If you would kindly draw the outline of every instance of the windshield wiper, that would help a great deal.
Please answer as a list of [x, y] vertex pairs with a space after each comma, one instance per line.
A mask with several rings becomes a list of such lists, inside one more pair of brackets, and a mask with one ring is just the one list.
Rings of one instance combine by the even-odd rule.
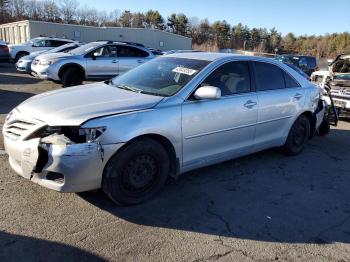
[[125, 85], [117, 85], [118, 88], [134, 92], [139, 93], [143, 93], [141, 92], [144, 90], [140, 89], [133, 87]]

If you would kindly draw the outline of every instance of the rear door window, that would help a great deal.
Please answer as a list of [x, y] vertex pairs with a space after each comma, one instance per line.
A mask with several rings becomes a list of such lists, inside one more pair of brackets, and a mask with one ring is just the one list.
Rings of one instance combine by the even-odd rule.
[[277, 66], [269, 63], [261, 62], [254, 62], [255, 71], [255, 75], [257, 91], [265, 91], [270, 90], [281, 89], [285, 88], [284, 72]]
[[49, 45], [52, 47], [58, 47], [67, 43], [68, 42], [56, 40], [50, 40], [51, 44]]
[[145, 51], [138, 48], [133, 47], [129, 46], [119, 46], [118, 49], [118, 57], [146, 57], [150, 55]]

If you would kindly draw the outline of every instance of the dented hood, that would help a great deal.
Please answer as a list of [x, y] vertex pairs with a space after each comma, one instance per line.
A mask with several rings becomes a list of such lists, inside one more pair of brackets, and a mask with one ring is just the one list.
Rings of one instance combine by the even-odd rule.
[[148, 95], [120, 89], [106, 84], [102, 82], [90, 84], [47, 92], [32, 97], [20, 104], [17, 108], [20, 112], [33, 118], [43, 121], [51, 126], [67, 125], [80, 125], [89, 119], [107, 115], [122, 113], [152, 108], [164, 98], [161, 97]]

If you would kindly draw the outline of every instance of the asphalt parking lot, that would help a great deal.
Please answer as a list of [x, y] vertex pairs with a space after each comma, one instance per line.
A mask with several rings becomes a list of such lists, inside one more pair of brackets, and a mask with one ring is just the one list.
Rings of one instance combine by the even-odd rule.
[[[130, 207], [117, 207], [99, 191], [74, 194], [61, 194], [41, 187], [16, 175], [10, 168], [3, 150], [2, 137], [0, 143], [0, 261], [93, 261], [102, 260], [125, 261], [329, 261], [350, 261], [350, 122], [342, 121], [325, 137], [316, 137], [309, 142], [305, 151], [297, 157], [286, 157], [274, 149], [187, 173], [176, 181], [170, 180], [163, 191], [154, 199], [142, 205]], [[13, 64], [0, 64], [0, 127], [8, 112], [19, 103], [32, 95], [61, 87], [56, 84], [15, 72]]]

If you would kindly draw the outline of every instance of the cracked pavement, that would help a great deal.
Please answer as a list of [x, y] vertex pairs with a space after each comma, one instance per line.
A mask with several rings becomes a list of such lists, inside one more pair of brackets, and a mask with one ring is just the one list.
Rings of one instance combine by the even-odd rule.
[[[9, 167], [6, 155], [0, 154], [0, 261], [98, 261], [102, 260], [119, 261], [350, 261], [350, 121], [341, 121], [338, 127], [332, 129], [331, 134], [325, 137], [316, 137], [310, 141], [302, 154], [295, 157], [287, 157], [274, 150], [265, 151], [249, 156], [193, 171], [182, 176], [177, 181], [169, 180], [165, 188], [156, 198], [142, 205], [124, 208], [117, 207], [100, 191], [72, 194], [61, 194], [41, 187], [16, 175]], [[13, 65], [0, 64], [0, 126], [11, 108], [33, 94], [58, 88], [58, 85], [45, 81], [40, 81], [14, 71]], [[0, 139], [0, 151], [4, 147]]]

